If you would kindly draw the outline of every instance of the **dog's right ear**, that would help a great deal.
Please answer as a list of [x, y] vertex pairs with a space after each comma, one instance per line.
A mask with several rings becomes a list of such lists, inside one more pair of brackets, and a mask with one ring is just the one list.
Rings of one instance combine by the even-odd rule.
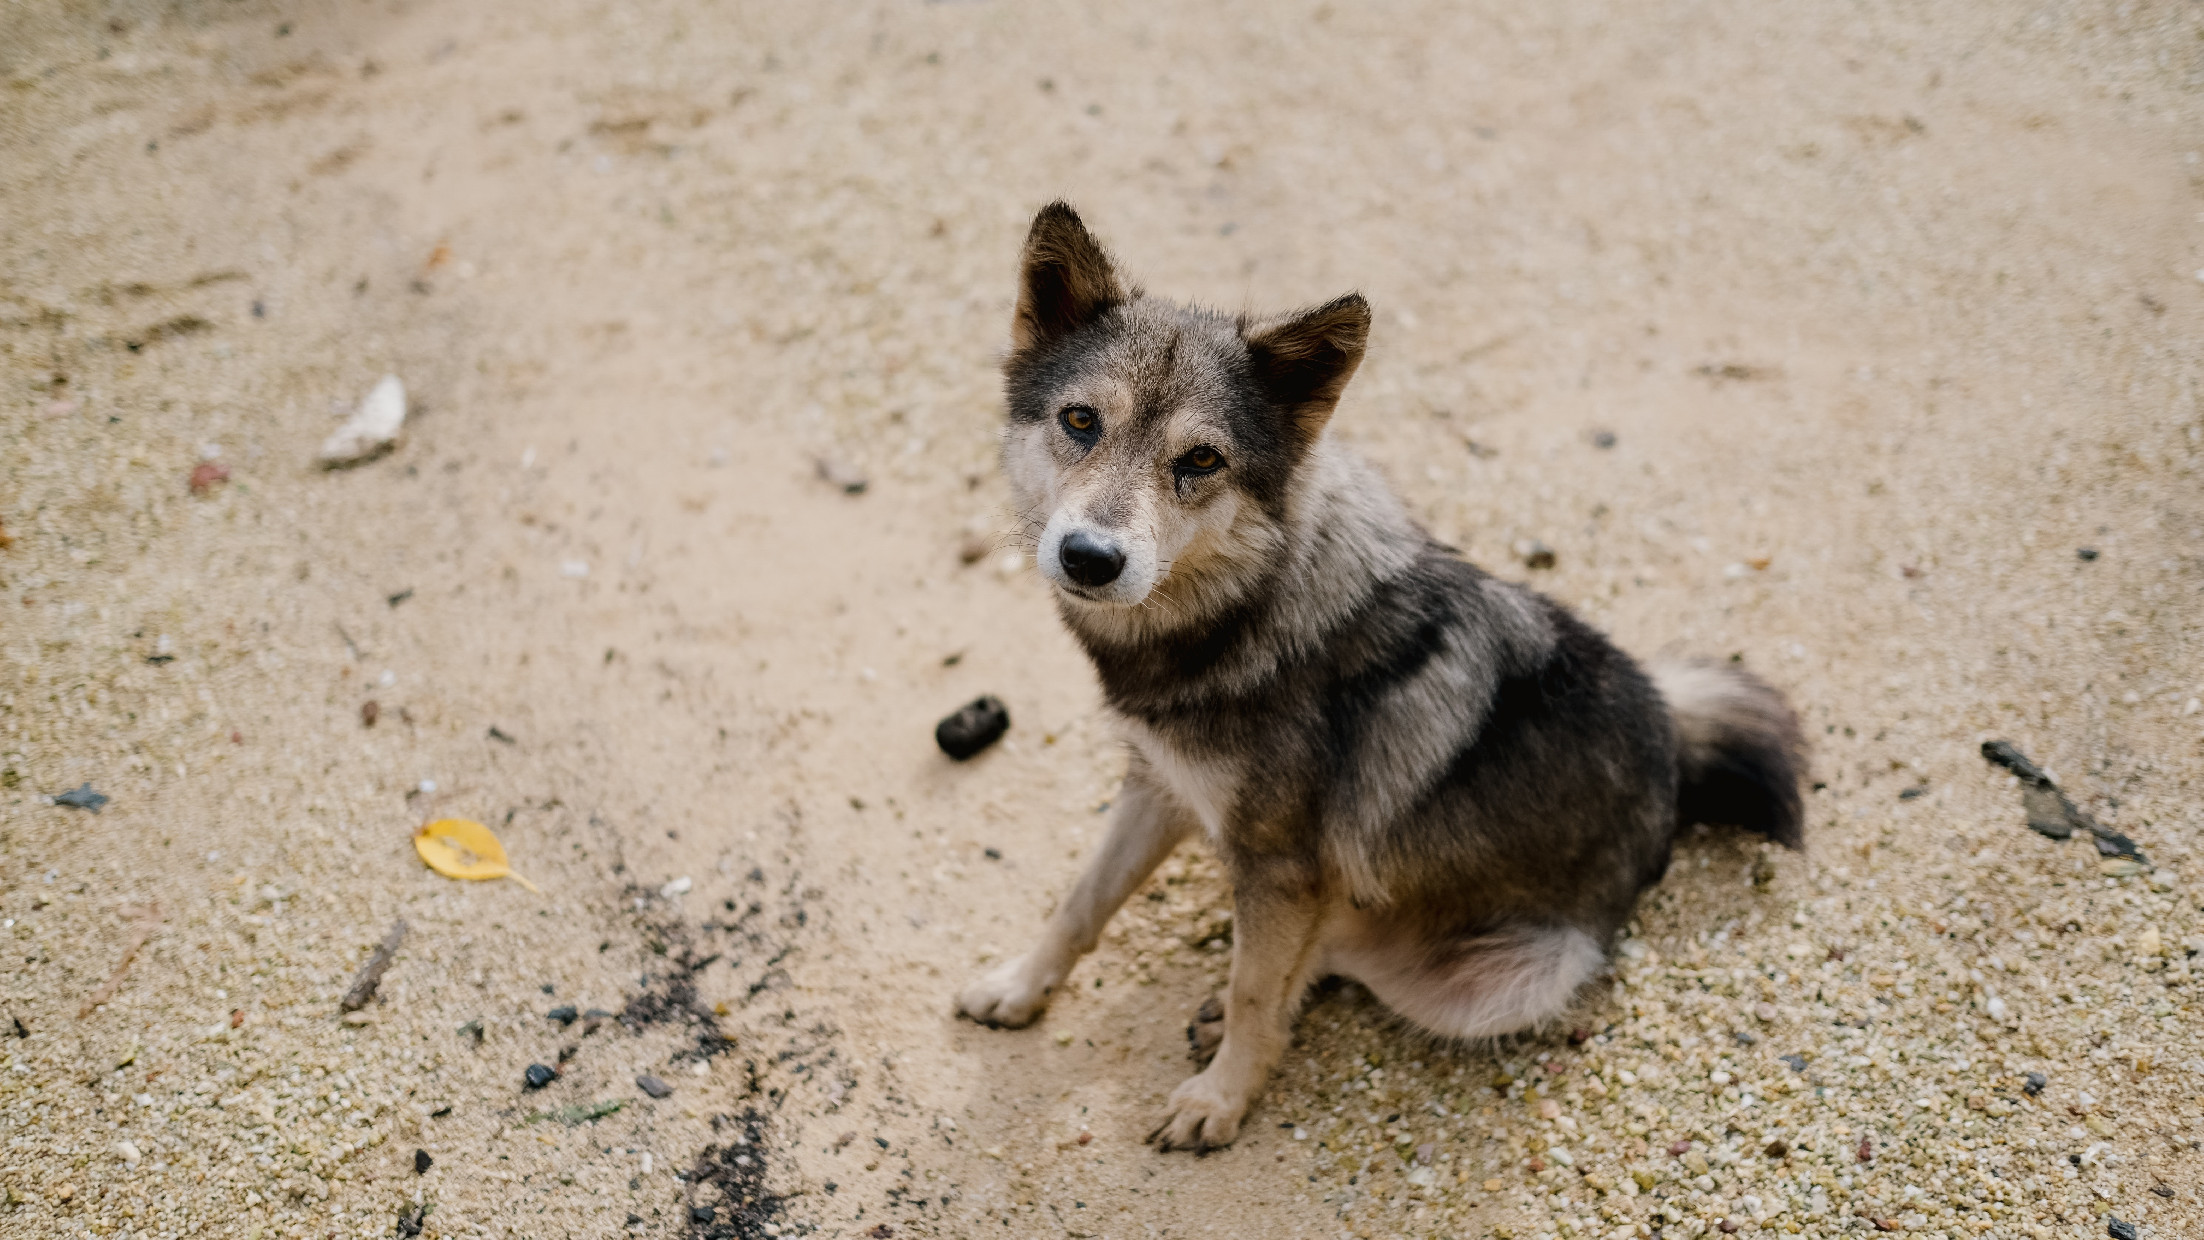
[[1058, 200], [1044, 207], [1034, 218], [1023, 251], [1021, 283], [1013, 325], [1012, 350], [1020, 355], [1058, 340], [1125, 300], [1125, 294], [1107, 254], [1068, 204]]

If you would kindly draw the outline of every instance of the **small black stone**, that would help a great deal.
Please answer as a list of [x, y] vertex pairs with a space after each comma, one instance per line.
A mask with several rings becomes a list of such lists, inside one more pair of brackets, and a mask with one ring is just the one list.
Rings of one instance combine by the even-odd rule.
[[[97, 815], [111, 798], [96, 791], [87, 781], [75, 789], [54, 796], [52, 802], [56, 805], [89, 810]], [[982, 699], [989, 702], [993, 699]]]
[[432, 1156], [424, 1149], [417, 1149], [414, 1156], [414, 1168], [417, 1174], [424, 1174], [435, 1164]]
[[555, 985], [551, 983], [543, 983], [540, 988], [542, 993], [549, 995], [555, 993]]
[[1591, 441], [1595, 447], [1602, 449], [1611, 449], [1617, 444], [1617, 437], [1614, 432], [1607, 430], [1598, 430], [1592, 434]]
[[716, 1219], [715, 1210], [708, 1206], [693, 1206], [690, 1210], [690, 1216], [693, 1222], [704, 1224], [710, 1224]]
[[1795, 1053], [1780, 1057], [1782, 1062], [1789, 1066], [1795, 1072], [1803, 1073], [1806, 1069], [1808, 1061], [1804, 1055]]
[[579, 1017], [579, 1013], [576, 1007], [572, 1005], [563, 1005], [549, 1010], [546, 1014], [547, 1019], [554, 1021], [564, 1026], [571, 1026]]
[[883, 1138], [875, 1137], [874, 1140], [877, 1146], [884, 1150], [889, 1149], [889, 1142]]
[[2085, 562], [2095, 561], [2099, 556], [2099, 551], [2094, 548], [2078, 548], [2076, 553], [2079, 559]]
[[990, 695], [976, 699], [940, 721], [935, 731], [937, 744], [945, 754], [958, 761], [967, 760], [992, 745], [1004, 735], [1010, 722], [1006, 709], [1001, 701]]
[[637, 1086], [650, 1097], [656, 1099], [666, 1098], [674, 1092], [672, 1087], [660, 1078], [649, 1074], [641, 1074], [635, 1078]]
[[2154, 1194], [2162, 1198], [2171, 1199], [2175, 1197], [2175, 1191], [2171, 1188], [2163, 1184], [2159, 1184], [2154, 1186], [2151, 1190]]
[[1903, 801], [1916, 799], [1926, 794], [1927, 788], [1919, 786], [1913, 786], [1900, 790], [1899, 799]]
[[2138, 1231], [2134, 1224], [2116, 1218], [2108, 1216], [2107, 1233], [2111, 1240], [2138, 1240]]
[[525, 1087], [530, 1090], [542, 1089], [557, 1078], [558, 1074], [553, 1068], [540, 1064], [530, 1064], [524, 1072]]
[[1000, 849], [993, 847], [989, 847], [984, 850], [983, 854], [987, 859], [997, 861], [1001, 860], [1003, 855]]
[[2048, 1078], [2041, 1072], [2028, 1072], [2026, 1076], [2024, 1092], [2030, 1096], [2039, 1095], [2048, 1083]]

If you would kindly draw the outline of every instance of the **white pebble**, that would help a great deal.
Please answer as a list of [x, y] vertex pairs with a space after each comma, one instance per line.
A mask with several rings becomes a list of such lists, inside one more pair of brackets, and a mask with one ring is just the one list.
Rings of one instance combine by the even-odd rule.
[[134, 1143], [126, 1139], [115, 1143], [113, 1150], [128, 1166], [135, 1167], [140, 1161], [142, 1156], [140, 1151]]
[[407, 407], [404, 385], [395, 375], [385, 375], [360, 403], [349, 419], [323, 443], [318, 459], [326, 466], [343, 466], [366, 460], [394, 444], [399, 437]]
[[672, 879], [663, 885], [660, 892], [662, 897], [669, 899], [685, 894], [692, 889], [693, 883], [691, 878], [686, 875]]

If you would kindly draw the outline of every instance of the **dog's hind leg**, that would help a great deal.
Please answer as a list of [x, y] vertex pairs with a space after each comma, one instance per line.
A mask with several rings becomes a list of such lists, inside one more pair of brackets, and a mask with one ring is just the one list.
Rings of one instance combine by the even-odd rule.
[[1563, 1013], [1576, 991], [1602, 967], [1605, 953], [1590, 935], [1571, 926], [1523, 924], [1503, 927], [1467, 938], [1425, 937], [1416, 928], [1389, 921], [1356, 919], [1342, 927], [1332, 945], [1332, 968], [1364, 984], [1392, 1010], [1430, 1031], [1446, 1037], [1473, 1038], [1497, 1036], [1531, 1028]]
[[1106, 839], [1071, 892], [1045, 926], [1038, 946], [970, 983], [958, 997], [958, 1012], [985, 1024], [1016, 1027], [1031, 1023], [1045, 1008], [1049, 997], [1079, 958], [1093, 949], [1110, 917], [1154, 870], [1198, 825], [1194, 817], [1154, 784], [1137, 755], [1123, 783]]

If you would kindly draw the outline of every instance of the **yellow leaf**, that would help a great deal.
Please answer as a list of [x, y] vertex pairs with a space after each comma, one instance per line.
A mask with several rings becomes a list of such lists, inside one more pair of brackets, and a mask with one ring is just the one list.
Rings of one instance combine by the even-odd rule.
[[412, 837], [417, 852], [429, 867], [448, 877], [471, 880], [483, 880], [510, 877], [533, 892], [540, 890], [532, 883], [511, 871], [503, 846], [491, 831], [481, 823], [464, 819], [442, 819], [422, 825]]

